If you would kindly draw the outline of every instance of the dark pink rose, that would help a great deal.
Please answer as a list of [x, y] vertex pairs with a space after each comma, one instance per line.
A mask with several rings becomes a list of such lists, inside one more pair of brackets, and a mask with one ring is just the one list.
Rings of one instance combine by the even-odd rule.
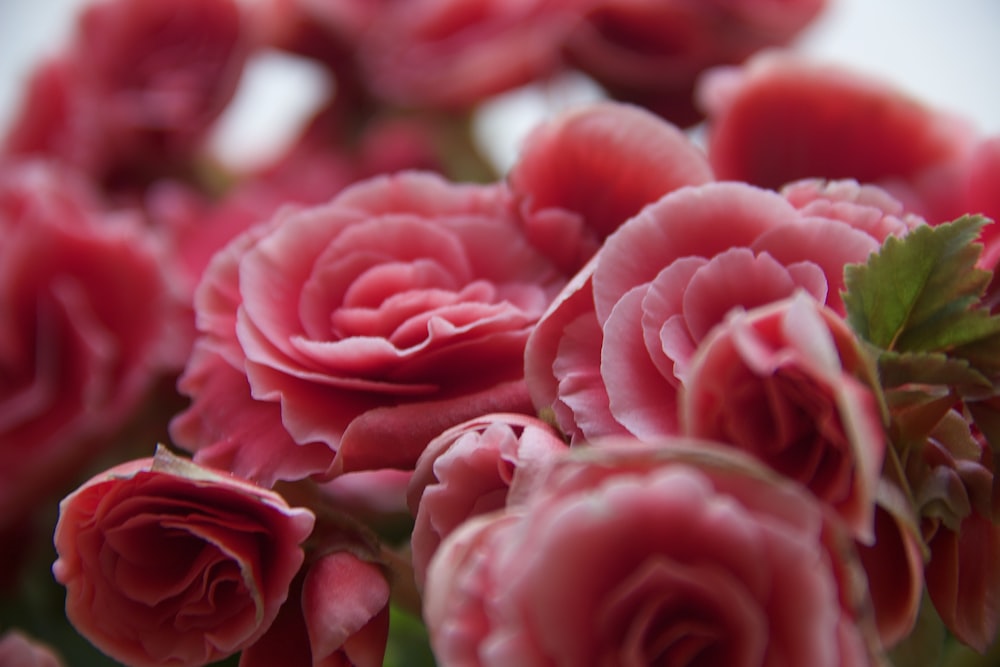
[[503, 508], [509, 499], [518, 495], [518, 487], [529, 483], [524, 480], [544, 475], [551, 463], [568, 448], [550, 426], [533, 417], [513, 414], [493, 414], [457, 425], [434, 439], [421, 456], [409, 484], [408, 502], [415, 521], [411, 536], [412, 563], [418, 588], [422, 587], [427, 565], [441, 541], [467, 519]]
[[458, 109], [468, 108], [490, 96], [550, 75], [562, 64], [559, 52], [564, 38], [577, 16], [578, 0], [531, 0], [514, 4], [500, 0], [417, 0], [409, 2], [387, 3], [358, 46], [366, 84], [380, 97], [401, 106]]
[[[369, 180], [348, 188], [327, 205], [283, 211], [271, 222], [234, 241], [206, 271], [196, 306], [205, 346], [247, 377], [252, 397], [247, 409], [280, 407], [281, 424], [296, 444], [321, 443], [338, 456], [332, 471], [328, 465], [311, 471], [321, 473], [395, 467], [412, 469], [425, 444], [448, 427], [488, 412], [532, 410], [523, 379], [523, 345], [534, 324], [566, 278], [524, 238], [508, 191], [502, 186], [456, 185], [434, 175], [414, 172]], [[192, 412], [206, 414], [229, 399], [213, 394], [209, 383], [184, 389], [194, 397]], [[215, 363], [210, 354], [193, 358], [184, 376], [205, 376], [202, 365]], [[233, 446], [266, 449], [249, 433]], [[179, 443], [193, 450], [211, 442], [202, 436]], [[208, 420], [241, 420], [239, 412], [209, 415]], [[259, 462], [257, 478], [276, 473]]]
[[242, 653], [240, 667], [313, 667], [319, 665], [334, 667], [382, 667], [389, 627], [389, 601], [390, 585], [382, 566], [344, 549], [329, 553], [321, 557], [293, 581], [290, 596], [267, 633]]
[[41, 71], [11, 130], [8, 144], [18, 152], [41, 152], [83, 168], [103, 184], [114, 188], [140, 186], [163, 173], [181, 172], [235, 92], [250, 46], [236, 0], [178, 0], [166, 3], [153, 0], [101, 0], [87, 5], [78, 17], [68, 46]]
[[63, 667], [64, 663], [59, 655], [50, 647], [29, 637], [19, 630], [13, 629], [4, 632], [0, 637], [0, 665], [7, 667]]
[[1000, 260], [1000, 191], [996, 186], [1000, 173], [1000, 135], [981, 137], [961, 160], [929, 173], [916, 184], [915, 188], [921, 197], [920, 202], [926, 209], [925, 217], [934, 223], [950, 221], [967, 214], [983, 215], [994, 222], [983, 228], [979, 239], [985, 246], [979, 265], [993, 271]]
[[102, 134], [103, 121], [96, 105], [88, 100], [76, 75], [76, 64], [69, 55], [59, 54], [41, 61], [29, 75], [2, 145], [4, 154], [19, 156], [45, 156], [68, 164], [88, 174], [100, 173], [105, 167], [108, 160]]
[[73, 173], [39, 161], [0, 164], [0, 338], [0, 523], [0, 528], [19, 517], [45, 494], [53, 491], [106, 446], [113, 435], [135, 414], [157, 379], [179, 367], [188, 348], [177, 319], [181, 312], [162, 272], [163, 254], [145, 230], [130, 214], [112, 215], [103, 210], [87, 183]]
[[161, 447], [154, 458], [123, 463], [91, 479], [62, 501], [54, 538], [58, 558], [53, 567], [55, 578], [67, 588], [66, 614], [78, 631], [109, 656], [134, 666], [201, 665], [224, 658], [253, 644], [271, 625], [288, 594], [290, 583], [304, 560], [300, 545], [313, 530], [314, 517], [308, 510], [290, 507], [278, 494], [173, 456]]
[[1000, 591], [1000, 577], [995, 564], [1000, 556], [1000, 529], [992, 519], [977, 513], [973, 513], [964, 519], [957, 531], [941, 528], [930, 542], [931, 557], [926, 569], [927, 588], [936, 609], [946, 626], [958, 639], [981, 653], [985, 653], [996, 640], [1000, 621], [1000, 613], [995, 602]]
[[863, 611], [865, 590], [856, 588], [857, 565], [849, 542], [821, 506], [798, 485], [772, 473], [737, 452], [701, 441], [675, 440], [643, 444], [630, 441], [573, 450], [521, 505], [470, 520], [444, 540], [429, 567], [423, 609], [435, 654], [443, 664], [468, 665], [710, 665], [872, 665], [868, 647], [877, 645]]
[[911, 474], [916, 500], [923, 520], [921, 526], [931, 554], [925, 573], [928, 594], [944, 624], [959, 640], [982, 653], [993, 644], [1000, 629], [1000, 606], [994, 603], [1000, 596], [1000, 574], [995, 566], [1000, 554], [1000, 527], [995, 519], [1000, 515], [1000, 500], [994, 480], [993, 452], [980, 436], [971, 434], [963, 417], [953, 411], [949, 416], [963, 427], [960, 437], [955, 437], [956, 430], [938, 429], [921, 449], [925, 466], [919, 475]]
[[776, 188], [802, 178], [851, 179], [888, 186], [902, 183], [907, 189], [926, 171], [962, 157], [975, 137], [970, 124], [924, 105], [882, 81], [840, 66], [813, 63], [787, 54], [766, 53], [756, 57], [741, 67], [721, 68], [707, 73], [699, 84], [698, 96], [708, 117], [708, 148], [710, 160], [718, 178], [744, 181], [766, 187]]
[[582, 18], [567, 40], [568, 57], [572, 63], [592, 77], [609, 91], [612, 97], [640, 104], [681, 125], [690, 125], [701, 118], [692, 94], [698, 75], [711, 66], [740, 62], [761, 48], [786, 45], [819, 14], [826, 5], [825, 0], [809, 0], [758, 2], [715, 0], [692, 2], [673, 0], [598, 0], [586, 3]]
[[125, 149], [170, 155], [174, 150], [186, 150], [200, 139], [229, 102], [237, 86], [249, 49], [241, 30], [240, 6], [232, 0], [179, 0], [168, 4], [146, 0], [104, 0], [89, 7], [81, 16], [72, 49], [86, 58], [86, 67], [79, 73], [100, 99], [103, 114], [115, 140]]
[[[874, 541], [870, 544], [858, 544], [858, 554], [865, 572], [879, 636], [884, 647], [893, 647], [914, 631], [924, 594], [924, 546], [917, 522], [905, 497], [894, 503], [886, 502], [888, 483], [883, 479], [880, 484], [874, 518]], [[898, 489], [888, 493], [902, 496]]]
[[782, 474], [801, 483], [841, 515], [857, 538], [869, 545], [874, 539], [875, 495], [886, 447], [878, 398], [868, 382], [871, 371], [856, 338], [844, 320], [804, 294], [744, 312], [735, 311], [701, 343], [686, 373], [679, 409], [684, 434], [724, 442], [752, 454]]
[[713, 180], [713, 175], [703, 151], [683, 132], [639, 107], [613, 102], [602, 102], [568, 111], [537, 127], [525, 140], [521, 151], [507, 178], [512, 190], [519, 199], [527, 233], [532, 242], [568, 271], [574, 272], [583, 266], [607, 237], [625, 221], [665, 194], [686, 185], [699, 185]]

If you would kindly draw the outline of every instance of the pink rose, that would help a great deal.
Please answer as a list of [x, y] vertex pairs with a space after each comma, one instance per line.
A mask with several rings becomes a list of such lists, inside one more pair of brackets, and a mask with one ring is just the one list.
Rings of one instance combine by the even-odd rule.
[[527, 234], [534, 244], [571, 273], [580, 269], [609, 235], [625, 221], [665, 194], [686, 185], [699, 185], [713, 180], [713, 175], [703, 151], [683, 132], [639, 107], [613, 102], [601, 102], [566, 112], [535, 128], [525, 140], [521, 152], [506, 178], [519, 200]]
[[425, 588], [424, 613], [436, 657], [445, 665], [605, 665], [614, 664], [811, 665], [836, 667], [870, 664], [869, 646], [877, 646], [863, 611], [864, 591], [855, 589], [857, 565], [850, 547], [818, 503], [799, 486], [769, 472], [741, 454], [700, 441], [676, 440], [647, 444], [616, 442], [609, 447], [581, 448], [560, 463], [524, 504], [469, 521], [445, 539], [430, 565]]
[[837, 510], [860, 540], [870, 545], [874, 539], [875, 495], [886, 447], [878, 398], [868, 383], [871, 371], [856, 339], [844, 320], [803, 294], [746, 312], [735, 311], [700, 344], [686, 375], [679, 408], [683, 432], [687, 435], [728, 443], [761, 459], [774, 469], [810, 489], [820, 499]]
[[7, 667], [63, 667], [64, 663], [58, 654], [48, 646], [31, 638], [17, 630], [7, 630], [0, 637], [0, 665]]
[[358, 44], [359, 57], [367, 86], [379, 97], [401, 106], [458, 109], [468, 108], [490, 96], [550, 75], [562, 64], [559, 52], [564, 38], [577, 16], [578, 0], [531, 0], [513, 3], [501, 0], [417, 0], [404, 3], [388, 3]]
[[308, 510], [289, 507], [279, 495], [233, 477], [223, 475], [173, 456], [161, 447], [154, 458], [127, 462], [93, 478], [63, 500], [54, 538], [58, 558], [53, 567], [55, 578], [67, 588], [66, 614], [78, 631], [109, 656], [134, 666], [201, 665], [224, 658], [253, 644], [271, 625], [288, 594], [289, 585], [304, 560], [301, 544], [313, 529], [314, 517]]
[[781, 46], [789, 42], [818, 15], [826, 5], [825, 0], [797, 0], [793, 2], [743, 2], [730, 0], [693, 2], [654, 0], [598, 0], [585, 3], [586, 9], [567, 41], [569, 60], [605, 87], [614, 98], [640, 104], [681, 125], [690, 125], [701, 119], [692, 94], [698, 75], [710, 66], [740, 62], [764, 47]]
[[547, 424], [527, 415], [493, 414], [457, 425], [434, 439], [421, 456], [409, 484], [408, 499], [415, 522], [411, 535], [412, 563], [418, 588], [422, 587], [427, 565], [442, 540], [467, 519], [505, 507], [509, 499], [518, 496], [518, 487], [531, 482], [524, 479], [542, 476], [553, 461], [567, 449], [566, 445]]
[[[217, 354], [247, 378], [253, 399], [245, 405], [280, 406], [281, 424], [296, 444], [322, 443], [338, 460], [309, 472], [323, 473], [394, 467], [412, 469], [425, 444], [448, 427], [490, 411], [531, 411], [523, 377], [524, 340], [566, 278], [524, 238], [505, 187], [451, 184], [432, 174], [407, 173], [365, 181], [347, 189], [326, 205], [282, 212], [270, 224], [234, 241], [206, 271], [196, 309], [208, 354], [193, 357], [182, 379], [203, 376], [208, 384], [186, 387], [195, 400], [188, 414], [204, 414], [226, 399], [213, 393], [200, 368]], [[256, 448], [264, 456], [277, 453], [248, 434], [233, 446]], [[210, 444], [212, 439], [195, 435], [179, 443], [194, 450]], [[260, 461], [254, 477], [275, 479], [276, 472]], [[205, 416], [210, 420], [241, 420], [241, 412]]]
[[609, 236], [598, 254], [564, 289], [534, 330], [526, 348], [525, 368], [534, 403], [539, 410], [550, 411], [558, 426], [575, 441], [622, 433], [648, 437], [678, 432], [676, 403], [690, 360], [702, 338], [734, 307], [751, 308], [783, 299], [801, 288], [839, 313], [844, 312], [839, 295], [845, 263], [864, 261], [879, 245], [882, 234], [909, 229], [891, 216], [902, 213], [879, 201], [883, 198], [856, 184], [799, 184], [785, 196], [741, 183], [711, 183], [670, 192], [623, 224]]
[[160, 376], [179, 367], [186, 350], [186, 340], [177, 335], [180, 310], [161, 273], [162, 253], [138, 222], [128, 215], [112, 215], [103, 210], [87, 183], [71, 172], [40, 161], [0, 163], [0, 346], [3, 381], [0, 385], [0, 528], [16, 520], [44, 496], [62, 485], [96, 454], [138, 409]]
[[918, 182], [916, 187], [922, 198], [921, 202], [927, 210], [925, 216], [934, 223], [950, 221], [966, 214], [979, 214], [991, 219], [993, 223], [984, 227], [979, 238], [985, 247], [979, 266], [994, 271], [1000, 259], [1000, 193], [995, 185], [1000, 176], [1000, 135], [981, 137], [961, 160], [946, 167], [932, 172]]
[[739, 180], [774, 189], [799, 178], [852, 179], [910, 190], [923, 173], [960, 158], [967, 152], [975, 135], [970, 123], [929, 108], [882, 81], [842, 67], [812, 63], [789, 55], [769, 53], [756, 56], [739, 68], [721, 68], [707, 73], [699, 84], [698, 97], [708, 117], [708, 147], [710, 161], [719, 179]]

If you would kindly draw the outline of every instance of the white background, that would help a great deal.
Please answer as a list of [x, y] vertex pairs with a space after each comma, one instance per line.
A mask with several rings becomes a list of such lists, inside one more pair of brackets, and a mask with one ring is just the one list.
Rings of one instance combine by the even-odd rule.
[[[829, 0], [828, 10], [803, 36], [796, 48], [822, 61], [840, 62], [877, 75], [926, 103], [966, 115], [986, 134], [1000, 134], [1000, 0]], [[25, 78], [36, 59], [59, 46], [70, 29], [75, 8], [85, 0], [0, 0], [0, 132], [8, 125]], [[253, 79], [257, 88], [269, 88], [269, 100], [282, 100], [286, 107], [269, 109], [259, 105], [239, 105], [219, 139], [219, 145], [235, 159], [244, 160], [273, 151], [284, 138], [276, 121], [296, 120], [317, 97], [306, 85], [316, 80], [306, 71], [290, 72], [279, 65], [275, 76], [275, 67], [261, 68], [264, 73]], [[508, 102], [518, 111], [513, 124], [489, 147], [500, 163], [508, 161], [520, 137], [540, 111], [531, 107], [535, 99], [521, 95]], [[246, 136], [265, 136], [271, 144], [247, 145]], [[247, 132], [246, 127], [266, 125], [271, 133]], [[277, 85], [283, 86], [281, 95], [272, 94]], [[503, 115], [510, 119], [509, 105]]]

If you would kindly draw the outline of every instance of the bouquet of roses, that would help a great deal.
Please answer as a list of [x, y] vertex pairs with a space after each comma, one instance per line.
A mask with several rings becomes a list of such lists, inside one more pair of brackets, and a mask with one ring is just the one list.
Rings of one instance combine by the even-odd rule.
[[[805, 60], [784, 48], [825, 6], [821, 0], [786, 2], [351, 0], [101, 0], [85, 8], [68, 43], [34, 70], [0, 156], [0, 535], [3, 546], [0, 664], [53, 665], [109, 658], [129, 666], [624, 665], [975, 665], [995, 659], [1000, 611], [1000, 486], [993, 465], [1000, 448], [1000, 231], [1000, 140], [864, 74]], [[272, 49], [319, 65], [333, 92], [285, 151], [265, 164], [238, 169], [214, 159], [209, 138], [253, 57]], [[559, 112], [529, 133], [513, 165], [500, 174], [479, 153], [469, 128], [475, 109], [497, 93], [571, 72], [590, 78], [605, 99]]]

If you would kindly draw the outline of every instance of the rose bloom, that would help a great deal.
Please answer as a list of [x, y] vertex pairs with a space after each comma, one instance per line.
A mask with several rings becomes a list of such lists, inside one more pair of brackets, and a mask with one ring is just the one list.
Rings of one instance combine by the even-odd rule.
[[[336, 462], [316, 460], [277, 478], [383, 468], [412, 468], [427, 442], [450, 426], [491, 411], [531, 412], [531, 404], [523, 378], [523, 345], [534, 324], [566, 278], [523, 237], [508, 191], [503, 186], [455, 185], [435, 175], [413, 172], [368, 180], [348, 188], [328, 204], [282, 212], [270, 224], [235, 240], [206, 271], [196, 304], [202, 337], [180, 385], [195, 401], [172, 430], [180, 445], [195, 451], [220, 443], [232, 450], [249, 448], [280, 466], [279, 450], [245, 430], [236, 437], [225, 429], [202, 431], [203, 424], [236, 423], [261, 407], [280, 407], [280, 425], [299, 446], [319, 443]], [[237, 408], [205, 367], [224, 363], [246, 378], [249, 388]], [[255, 454], [248, 459], [257, 479], [276, 477], [275, 471]], [[224, 402], [235, 410], [217, 411]]]
[[6, 149], [16, 154], [42, 154], [70, 162], [104, 184], [113, 187], [143, 185], [147, 178], [175, 169], [196, 150], [235, 92], [250, 46], [241, 23], [241, 9], [235, 0], [103, 0], [88, 4], [76, 20], [69, 45], [36, 72], [8, 136]]
[[869, 544], [874, 540], [875, 495], [886, 447], [878, 399], [871, 387], [873, 373], [854, 335], [843, 319], [803, 294], [744, 312], [734, 311], [702, 341], [685, 378], [679, 406], [683, 434], [728, 443], [761, 459], [774, 469], [810, 489], [819, 498], [836, 509], [859, 539]]
[[563, 40], [577, 17], [580, 0], [530, 0], [512, 3], [501, 0], [418, 0], [404, 3], [387, 3], [356, 46], [366, 84], [376, 96], [402, 106], [453, 109], [467, 109], [491, 96], [550, 75], [562, 65], [559, 52]]
[[708, 120], [708, 150], [710, 161], [719, 179], [738, 180], [774, 189], [800, 178], [852, 179], [885, 186], [910, 203], [919, 201], [917, 183], [967, 154], [976, 136], [970, 123], [922, 104], [885, 82], [847, 68], [810, 62], [788, 54], [767, 52], [756, 56], [740, 67], [721, 67], [703, 75], [696, 94]]
[[580, 449], [559, 463], [522, 505], [471, 520], [447, 537], [430, 564], [425, 588], [424, 613], [435, 655], [442, 665], [825, 665], [841, 667], [871, 664], [869, 646], [876, 646], [864, 608], [864, 589], [856, 589], [854, 553], [820, 505], [796, 484], [770, 472], [739, 453], [699, 441], [679, 439], [654, 443], [619, 442]]
[[984, 250], [978, 266], [995, 272], [1000, 259], [1000, 193], [994, 185], [1000, 177], [1000, 135], [981, 137], [962, 159], [930, 174], [918, 184], [921, 201], [926, 210], [925, 217], [935, 222], [949, 221], [968, 214], [982, 215], [993, 221], [982, 229], [979, 239], [984, 245]]
[[502, 508], [519, 493], [518, 487], [532, 483], [524, 479], [541, 476], [568, 447], [551, 427], [534, 417], [512, 414], [492, 414], [457, 425], [432, 440], [419, 459], [408, 488], [408, 502], [415, 520], [410, 539], [414, 574], [418, 588], [422, 587], [427, 565], [442, 539], [469, 518]]
[[135, 667], [170, 665], [201, 665], [224, 658], [253, 644], [272, 624], [304, 557], [300, 545], [312, 531], [315, 517], [308, 510], [291, 507], [277, 494], [179, 458], [160, 448], [154, 458], [126, 462], [94, 477], [62, 501], [53, 541], [59, 556], [52, 568], [56, 579], [67, 588], [66, 615], [79, 632], [109, 656]]
[[642, 210], [608, 237], [598, 254], [572, 279], [539, 322], [526, 347], [525, 368], [535, 407], [548, 413], [574, 442], [617, 433], [649, 437], [678, 432], [677, 395], [697, 346], [733, 307], [748, 309], [784, 299], [800, 288], [842, 315], [840, 295], [844, 264], [864, 261], [888, 234], [901, 235], [922, 221], [905, 215], [900, 204], [879, 189], [847, 181], [832, 183], [804, 181], [792, 185], [782, 194], [741, 183], [712, 183], [675, 190]]
[[187, 340], [177, 335], [180, 310], [161, 270], [162, 252], [138, 221], [129, 215], [112, 215], [105, 210], [87, 182], [74, 172], [38, 160], [0, 163], [0, 337], [0, 506], [0, 528], [27, 515], [46, 494], [55, 492], [106, 446], [114, 434], [132, 417], [160, 376], [181, 366]]
[[653, 0], [594, 0], [581, 3], [581, 18], [565, 43], [569, 61], [600, 83], [614, 98], [639, 104], [680, 125], [690, 125], [701, 119], [701, 112], [696, 108], [692, 93], [699, 75], [710, 66], [740, 62], [761, 48], [781, 46], [789, 42], [821, 13], [826, 4], [825, 0], [796, 0], [792, 2], [744, 2], [704, 0], [700, 2]]

